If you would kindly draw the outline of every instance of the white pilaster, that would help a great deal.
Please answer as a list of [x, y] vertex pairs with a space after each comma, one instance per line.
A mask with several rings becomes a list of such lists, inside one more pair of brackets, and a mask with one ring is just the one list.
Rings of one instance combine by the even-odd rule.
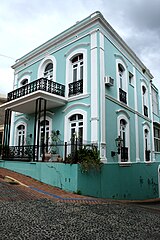
[[[140, 161], [139, 150], [139, 133], [138, 120], [138, 116], [136, 112], [135, 115], [135, 137], [136, 153], [136, 162], [139, 162]], [[135, 111], [138, 112], [137, 97], [137, 82], [136, 75], [136, 71], [135, 67], [133, 67], [134, 83], [134, 103]]]
[[98, 142], [98, 123], [99, 119], [98, 112], [98, 79], [97, 62], [97, 33], [96, 31], [91, 33], [91, 141], [94, 142]]
[[150, 100], [149, 98], [150, 104], [150, 114], [149, 112], [151, 119], [151, 130], [150, 128], [151, 132], [151, 149], [152, 147], [151, 152], [151, 157], [152, 161], [156, 161], [155, 156], [155, 152], [154, 139], [154, 135], [153, 128], [154, 130], [153, 121], [153, 114], [152, 99], [152, 94], [151, 87], [151, 83], [150, 81], [149, 88], [149, 92]]
[[100, 39], [100, 64], [99, 62], [100, 70], [100, 130], [101, 134], [100, 151], [100, 156], [102, 161], [105, 162], [106, 162], [107, 158], [106, 160], [106, 123], [105, 106], [105, 88], [104, 77], [105, 73], [104, 62], [104, 36], [100, 31], [99, 35]]

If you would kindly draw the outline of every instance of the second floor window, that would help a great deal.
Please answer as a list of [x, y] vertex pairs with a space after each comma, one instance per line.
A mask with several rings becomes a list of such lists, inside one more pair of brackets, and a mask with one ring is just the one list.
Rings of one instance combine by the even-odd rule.
[[118, 78], [119, 84], [119, 100], [124, 103], [127, 104], [127, 100], [126, 85], [125, 70], [125, 69], [122, 64], [119, 63], [118, 66], [118, 74], [119, 80]]
[[48, 80], [52, 80], [53, 78], [53, 63], [48, 63], [45, 68], [44, 73], [44, 77], [48, 79]]
[[147, 89], [143, 84], [142, 89], [142, 95], [143, 109], [143, 113], [147, 118], [148, 116], [148, 100], [147, 93]]
[[71, 63], [72, 61], [72, 78], [73, 82], [80, 80], [83, 80], [83, 54], [80, 54], [72, 58]]
[[158, 95], [157, 91], [155, 91], [152, 87], [152, 99], [153, 113], [157, 115], [159, 114], [159, 108], [158, 99]]
[[155, 152], [160, 152], [160, 127], [154, 126], [154, 140]]

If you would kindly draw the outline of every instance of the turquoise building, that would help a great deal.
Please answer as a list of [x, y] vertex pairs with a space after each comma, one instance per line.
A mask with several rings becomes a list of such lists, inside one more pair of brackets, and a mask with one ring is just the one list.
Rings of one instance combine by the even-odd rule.
[[[37, 172], [33, 175], [33, 163], [37, 162], [38, 169], [43, 160], [43, 156], [50, 146], [52, 130], [59, 131], [61, 142], [69, 143], [74, 135], [84, 144], [89, 143], [96, 144], [99, 148], [101, 160], [104, 164], [101, 173], [84, 175], [80, 172], [79, 167], [71, 166], [70, 177], [64, 175], [63, 189], [71, 191], [80, 191], [84, 194], [93, 196], [120, 199], [139, 199], [159, 197], [160, 173], [159, 167], [160, 157], [160, 123], [158, 90], [152, 82], [153, 76], [147, 68], [104, 18], [100, 12], [96, 12], [91, 15], [17, 60], [13, 66], [14, 72], [14, 90], [8, 94], [8, 102], [2, 105], [6, 111], [4, 141], [5, 153], [8, 158], [1, 162], [0, 166], [15, 170], [60, 187], [58, 183], [38, 177]], [[28, 163], [19, 163], [10, 159], [8, 154], [12, 146], [14, 157], [22, 154], [23, 145], [33, 147], [33, 156], [29, 156], [32, 163], [26, 172], [25, 167]], [[65, 153], [62, 147], [59, 153], [63, 159]], [[77, 184], [73, 185], [72, 175]], [[68, 146], [67, 154], [72, 150]], [[72, 173], [77, 170], [77, 174]]]

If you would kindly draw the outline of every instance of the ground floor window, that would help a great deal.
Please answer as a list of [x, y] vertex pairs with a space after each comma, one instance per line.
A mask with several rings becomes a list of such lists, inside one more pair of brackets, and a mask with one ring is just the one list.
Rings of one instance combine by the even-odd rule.
[[154, 140], [155, 152], [160, 152], [160, 128], [155, 126], [154, 127]]
[[149, 129], [145, 128], [144, 131], [144, 157], [145, 161], [150, 161], [151, 160], [150, 157], [150, 133]]
[[73, 115], [69, 118], [70, 124], [70, 137], [72, 144], [73, 142], [73, 140], [74, 142], [76, 138], [81, 145], [83, 141], [83, 115], [79, 114], [75, 114]]
[[20, 124], [17, 128], [17, 142], [16, 140], [17, 146], [23, 146], [25, 142], [25, 126], [21, 124], [21, 126]]

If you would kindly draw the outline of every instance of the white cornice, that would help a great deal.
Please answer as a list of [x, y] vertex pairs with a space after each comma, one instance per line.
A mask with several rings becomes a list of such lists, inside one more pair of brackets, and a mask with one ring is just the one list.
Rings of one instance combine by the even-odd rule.
[[141, 68], [146, 70], [146, 74], [151, 78], [153, 78], [152, 74], [150, 72], [137, 56], [128, 46], [124, 41], [111, 26], [105, 19], [101, 13], [97, 12], [92, 14], [88, 17], [74, 25], [60, 34], [53, 38], [48, 41], [35, 49], [18, 60], [17, 61], [12, 67], [14, 69], [23, 64], [27, 61], [36, 57], [44, 52], [48, 51], [49, 48], [57, 46], [59, 43], [64, 44], [67, 40], [71, 40], [71, 37], [75, 37], [75, 38], [81, 33], [88, 28], [93, 27], [96, 23], [99, 24], [99, 22], [106, 33], [106, 30], [108, 34], [113, 37], [113, 38], [122, 48], [124, 50], [128, 53]]

